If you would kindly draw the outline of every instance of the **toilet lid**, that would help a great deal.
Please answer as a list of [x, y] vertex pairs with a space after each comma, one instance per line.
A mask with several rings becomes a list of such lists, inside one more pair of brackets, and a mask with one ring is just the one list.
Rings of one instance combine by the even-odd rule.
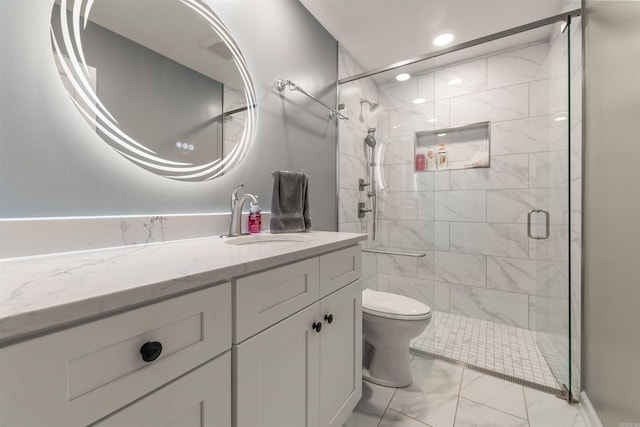
[[431, 317], [431, 311], [430, 307], [420, 302], [408, 297], [396, 294], [365, 289], [362, 294], [362, 304], [363, 312], [377, 316], [395, 319], [412, 320], [419, 320], [426, 319]]

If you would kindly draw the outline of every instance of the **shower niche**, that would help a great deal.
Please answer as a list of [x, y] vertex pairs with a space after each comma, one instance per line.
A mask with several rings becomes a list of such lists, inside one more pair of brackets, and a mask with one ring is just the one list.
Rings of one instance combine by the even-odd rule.
[[490, 166], [490, 131], [489, 122], [482, 122], [444, 129], [415, 132], [415, 172], [427, 172], [443, 170], [455, 170], [477, 168], [485, 168]]

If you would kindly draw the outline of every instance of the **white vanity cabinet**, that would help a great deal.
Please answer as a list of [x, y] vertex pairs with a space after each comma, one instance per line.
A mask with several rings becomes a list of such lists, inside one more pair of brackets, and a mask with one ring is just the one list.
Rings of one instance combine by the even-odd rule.
[[[306, 252], [259, 256], [247, 262], [233, 259], [217, 269], [202, 270], [212, 282], [178, 295], [161, 294], [172, 280], [188, 284], [180, 269], [164, 282], [133, 283], [124, 291], [104, 294], [104, 281], [87, 297], [87, 289], [79, 286], [74, 290], [82, 295], [52, 306], [54, 311], [25, 310], [20, 322], [31, 321], [38, 336], [18, 341], [20, 335], [14, 335], [12, 343], [6, 338], [0, 348], [0, 427], [78, 427], [83, 426], [120, 427], [146, 426], [257, 427], [341, 427], [361, 397], [361, 367], [362, 339], [359, 237], [317, 233], [321, 245]], [[100, 278], [93, 273], [67, 267], [72, 283], [91, 285]], [[105, 298], [125, 312], [104, 313], [100, 307]], [[42, 295], [53, 286], [63, 293], [67, 289], [56, 282], [45, 282], [38, 290]], [[129, 270], [123, 266], [110, 280], [122, 280]], [[33, 321], [32, 314], [48, 317], [51, 323]], [[226, 243], [215, 240], [206, 243], [224, 250]], [[183, 243], [187, 249], [203, 243], [199, 241]], [[73, 309], [92, 314], [74, 316]], [[164, 247], [154, 246], [153, 257]], [[212, 252], [208, 245], [202, 259]], [[25, 283], [30, 284], [30, 276], [25, 272]], [[237, 257], [250, 250], [241, 248]], [[50, 276], [61, 277], [56, 270]], [[139, 299], [127, 302], [128, 296]]]
[[[310, 427], [341, 426], [361, 397], [361, 286], [358, 280], [360, 273], [360, 246], [355, 246], [276, 269], [279, 273], [274, 275], [272, 270], [238, 279], [235, 284], [235, 297], [236, 317], [233, 352], [234, 368], [234, 418], [236, 427]], [[256, 311], [264, 320], [248, 327], [238, 317]]]
[[[96, 422], [157, 389], [158, 396], [182, 392], [191, 386], [181, 385], [187, 377], [198, 382], [201, 390], [211, 387], [215, 395], [230, 402], [230, 375], [224, 376], [219, 372], [231, 370], [229, 351], [231, 346], [231, 293], [230, 282], [219, 285], [26, 341], [0, 348], [0, 425], [22, 427], [69, 426], [84, 426]], [[211, 400], [208, 395], [196, 392], [184, 397], [192, 401], [159, 408], [165, 420], [175, 419], [189, 413], [188, 408], [198, 407]], [[162, 399], [151, 394], [128, 408], [145, 407], [144, 399]], [[230, 419], [230, 403], [218, 414], [223, 419]], [[158, 426], [154, 421], [121, 425]], [[210, 423], [201, 425], [228, 427], [229, 423]], [[179, 380], [172, 382], [191, 371], [193, 372]]]

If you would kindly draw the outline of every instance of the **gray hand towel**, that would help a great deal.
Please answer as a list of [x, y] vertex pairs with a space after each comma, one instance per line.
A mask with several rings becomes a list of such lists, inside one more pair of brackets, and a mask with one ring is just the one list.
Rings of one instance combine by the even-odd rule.
[[277, 171], [273, 173], [273, 187], [271, 211], [270, 228], [271, 233], [303, 232], [311, 229], [311, 223], [309, 211], [308, 190], [308, 178], [306, 174], [286, 171]]

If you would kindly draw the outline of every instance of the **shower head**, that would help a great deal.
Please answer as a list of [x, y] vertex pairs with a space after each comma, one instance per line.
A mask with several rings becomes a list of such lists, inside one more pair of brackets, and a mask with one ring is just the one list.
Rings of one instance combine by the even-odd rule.
[[364, 140], [365, 143], [370, 147], [374, 148], [376, 144], [376, 140], [374, 134], [376, 130], [375, 128], [368, 128], [368, 133]]
[[379, 105], [378, 103], [374, 103], [370, 101], [363, 99], [361, 99], [360, 102], [361, 106], [365, 103], [369, 105], [369, 112], [373, 112], [377, 109]]

